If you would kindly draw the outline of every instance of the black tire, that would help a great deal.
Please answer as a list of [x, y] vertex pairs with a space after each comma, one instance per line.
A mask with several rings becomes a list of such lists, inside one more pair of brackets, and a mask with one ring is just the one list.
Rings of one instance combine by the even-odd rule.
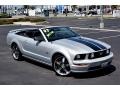
[[54, 58], [53, 63], [53, 68], [56, 73], [56, 75], [63, 76], [68, 76], [71, 72], [70, 68], [69, 63], [65, 56], [61, 55], [58, 55]]
[[12, 53], [12, 57], [13, 55], [14, 60], [21, 61], [22, 61], [23, 57], [22, 58], [22, 53], [20, 51], [18, 46], [16, 46], [18, 45], [14, 43], [11, 47]]

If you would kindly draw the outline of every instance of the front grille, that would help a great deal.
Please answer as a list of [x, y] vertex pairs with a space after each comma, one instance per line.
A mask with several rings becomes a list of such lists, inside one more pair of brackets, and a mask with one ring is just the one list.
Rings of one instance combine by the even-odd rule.
[[[92, 53], [91, 52], [88, 56], [88, 59], [92, 59], [104, 57], [110, 54], [110, 49], [105, 50], [101, 51], [100, 51]], [[92, 57], [92, 54], [94, 54], [94, 57]]]

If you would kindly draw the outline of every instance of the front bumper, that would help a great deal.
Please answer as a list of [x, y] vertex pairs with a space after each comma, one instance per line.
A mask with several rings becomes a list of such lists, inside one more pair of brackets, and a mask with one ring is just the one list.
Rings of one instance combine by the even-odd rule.
[[88, 60], [74, 61], [73, 60], [73, 64], [71, 66], [71, 72], [88, 72], [98, 70], [106, 67], [110, 65], [112, 61], [113, 57], [113, 53], [111, 52], [109, 56], [104, 57], [95, 59]]

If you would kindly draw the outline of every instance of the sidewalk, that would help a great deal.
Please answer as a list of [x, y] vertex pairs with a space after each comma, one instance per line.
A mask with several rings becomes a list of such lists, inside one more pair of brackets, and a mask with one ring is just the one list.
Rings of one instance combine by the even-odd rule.
[[[74, 15], [74, 13], [68, 13], [67, 17], [65, 14], [59, 14], [56, 16], [54, 16], [51, 12], [49, 15], [49, 18], [63, 18], [61, 17], [66, 18], [64, 17], [68, 18], [66, 17], [76, 18], [80, 18], [78, 19], [82, 18], [80, 19], [85, 18], [83, 19], [88, 18], [99, 18], [100, 16], [101, 15], [96, 15], [88, 16], [90, 15], [84, 16], [78, 15]], [[110, 14], [108, 15], [103, 15], [103, 18], [120, 18], [120, 17], [112, 17], [114, 16]], [[23, 18], [28, 16], [22, 15], [15, 15], [17, 16], [12, 16], [12, 18]], [[34, 17], [43, 17], [44, 18], [45, 17], [44, 14], [41, 14], [33, 16]], [[31, 17], [32, 17], [32, 16], [31, 15]]]
[[[49, 14], [49, 17], [55, 17], [55, 18], [60, 17], [70, 17], [77, 18], [75, 17], [82, 18], [95, 18], [100, 17], [100, 15], [96, 15], [88, 16], [89, 15], [85, 16], [77, 15], [76, 16], [72, 13], [68, 13], [68, 15], [67, 16], [64, 14], [59, 14], [56, 16], [52, 15], [54, 14]], [[111, 15], [103, 15], [104, 18], [116, 18]], [[45, 17], [43, 14], [41, 15], [37, 15], [35, 16]]]

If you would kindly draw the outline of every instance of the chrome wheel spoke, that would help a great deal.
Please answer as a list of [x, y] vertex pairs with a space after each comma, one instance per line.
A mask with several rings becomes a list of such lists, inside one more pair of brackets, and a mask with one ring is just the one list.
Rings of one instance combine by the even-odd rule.
[[63, 56], [62, 61], [62, 63], [65, 63], [65, 58]]
[[60, 62], [56, 62], [57, 66], [58, 65], [62, 64]]
[[19, 58], [19, 51], [17, 47], [15, 46], [12, 48], [13, 56], [16, 60], [17, 59]]
[[57, 72], [61, 73], [62, 68], [61, 66], [58, 70], [57, 68]]
[[69, 68], [69, 64], [65, 64], [66, 69], [68, 66]]
[[69, 71], [65, 68], [63, 70], [65, 71], [63, 72], [67, 74]]

